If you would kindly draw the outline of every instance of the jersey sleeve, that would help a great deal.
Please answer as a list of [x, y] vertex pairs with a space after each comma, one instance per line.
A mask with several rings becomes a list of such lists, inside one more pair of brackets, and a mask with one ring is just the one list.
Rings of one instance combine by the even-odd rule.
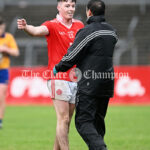
[[79, 29], [82, 29], [84, 26], [83, 22], [79, 20], [74, 19], [75, 23], [76, 22]]
[[9, 34], [8, 43], [9, 48], [13, 49], [14, 50], [18, 50], [18, 48], [15, 38], [14, 39], [13, 35]]
[[80, 23], [80, 28], [83, 28], [84, 26], [84, 25], [81, 21]]
[[43, 23], [42, 26], [46, 26], [49, 32], [49, 33], [53, 30], [53, 26], [51, 21], [47, 21]]

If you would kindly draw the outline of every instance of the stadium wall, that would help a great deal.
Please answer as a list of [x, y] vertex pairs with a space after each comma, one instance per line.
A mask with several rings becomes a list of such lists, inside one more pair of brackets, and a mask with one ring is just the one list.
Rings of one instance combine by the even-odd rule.
[[[35, 67], [31, 68], [19, 67], [15, 67], [10, 69], [10, 79], [7, 98], [7, 104], [10, 105], [52, 105], [52, 101], [49, 96], [49, 92], [47, 88], [47, 81], [45, 77], [45, 71], [48, 69], [45, 67]], [[115, 67], [115, 73], [113, 77], [115, 77], [115, 92], [114, 97], [110, 102], [111, 105], [149, 105], [150, 103], [150, 82], [149, 78], [150, 74], [150, 66], [123, 66], [121, 67]]]

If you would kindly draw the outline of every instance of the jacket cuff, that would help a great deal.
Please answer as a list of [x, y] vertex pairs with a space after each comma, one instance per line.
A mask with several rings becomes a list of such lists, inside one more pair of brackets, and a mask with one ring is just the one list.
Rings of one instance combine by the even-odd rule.
[[54, 66], [56, 67], [55, 68], [57, 72], [61, 72], [60, 71], [59, 67], [60, 69], [59, 64], [58, 64]]

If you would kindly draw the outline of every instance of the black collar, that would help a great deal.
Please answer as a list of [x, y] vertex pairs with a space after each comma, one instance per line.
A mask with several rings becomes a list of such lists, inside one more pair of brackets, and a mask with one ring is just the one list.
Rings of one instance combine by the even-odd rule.
[[3, 38], [5, 37], [5, 33], [3, 33], [0, 37]]
[[87, 24], [89, 24], [93, 22], [105, 22], [105, 17], [102, 15], [98, 16], [91, 16], [89, 19], [88, 17]]

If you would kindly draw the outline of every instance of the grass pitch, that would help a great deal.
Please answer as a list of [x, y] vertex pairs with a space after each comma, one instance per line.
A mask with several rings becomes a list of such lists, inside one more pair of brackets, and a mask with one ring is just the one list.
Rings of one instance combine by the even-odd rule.
[[[52, 150], [55, 135], [56, 119], [55, 112], [53, 107], [44, 106], [38, 107], [34, 106], [30, 107], [26, 106], [27, 107], [7, 107], [4, 122], [4, 128], [0, 130], [0, 150]], [[106, 119], [106, 133], [105, 140], [107, 144], [109, 150], [150, 150], [150, 106], [144, 107], [111, 106], [109, 107]], [[74, 123], [74, 118], [73, 118], [71, 126], [69, 138], [70, 140], [70, 150], [89, 150], [85, 144], [78, 134], [75, 128]]]

